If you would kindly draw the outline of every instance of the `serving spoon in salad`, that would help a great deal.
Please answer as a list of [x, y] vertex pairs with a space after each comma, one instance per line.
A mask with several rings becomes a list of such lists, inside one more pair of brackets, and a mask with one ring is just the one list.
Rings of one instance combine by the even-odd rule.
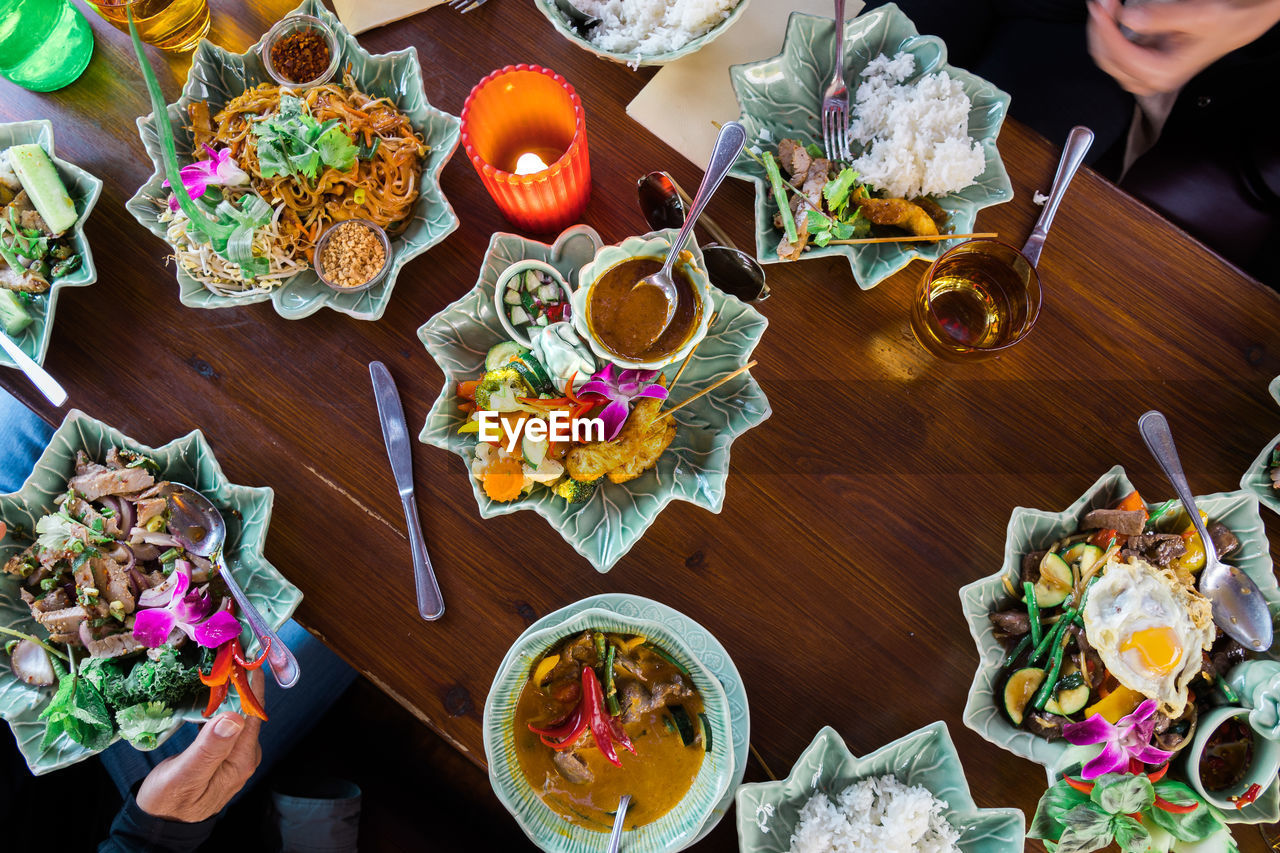
[[1265, 599], [1254, 581], [1238, 568], [1221, 562], [1213, 542], [1200, 515], [1180, 461], [1167, 420], [1160, 411], [1152, 410], [1142, 415], [1138, 420], [1139, 431], [1148, 448], [1170, 481], [1203, 544], [1206, 560], [1199, 579], [1199, 591], [1211, 602], [1214, 622], [1226, 633], [1252, 651], [1264, 651], [1271, 647], [1273, 639], [1273, 620]]
[[221, 576], [261, 646], [267, 649], [267, 660], [277, 683], [283, 688], [293, 687], [301, 676], [297, 659], [266, 621], [233, 577], [223, 558], [223, 548], [226, 538], [226, 523], [220, 512], [203, 494], [184, 484], [169, 481], [162, 488], [160, 494], [167, 500], [170, 513], [169, 524], [174, 536], [190, 554], [207, 558], [214, 562]]

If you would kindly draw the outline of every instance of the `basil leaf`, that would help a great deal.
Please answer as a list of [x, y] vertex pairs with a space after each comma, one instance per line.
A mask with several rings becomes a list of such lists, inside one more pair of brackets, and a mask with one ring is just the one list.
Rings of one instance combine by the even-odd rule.
[[1150, 833], [1140, 822], [1124, 814], [1112, 816], [1112, 831], [1116, 842], [1125, 853], [1146, 853], [1150, 843]]
[[1141, 812], [1151, 806], [1154, 801], [1155, 791], [1149, 779], [1145, 774], [1123, 775], [1114, 781], [1096, 784], [1090, 798], [1109, 814], [1122, 815]]
[[1091, 802], [1088, 796], [1063, 781], [1059, 781], [1045, 792], [1041, 798], [1028, 833], [1029, 838], [1050, 839], [1057, 839], [1066, 827], [1061, 818], [1067, 813], [1078, 806]]
[[1169, 812], [1157, 806], [1152, 808], [1149, 813], [1153, 822], [1180, 841], [1191, 842], [1202, 841], [1225, 827], [1221, 814], [1215, 809], [1203, 802], [1193, 790], [1183, 783], [1165, 779], [1154, 785], [1155, 794], [1169, 802], [1181, 805], [1200, 803], [1195, 811], [1183, 814]]

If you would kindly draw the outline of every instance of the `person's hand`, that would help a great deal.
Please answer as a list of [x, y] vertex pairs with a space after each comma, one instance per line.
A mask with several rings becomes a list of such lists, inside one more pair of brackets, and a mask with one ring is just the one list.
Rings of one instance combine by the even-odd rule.
[[[261, 756], [258, 734], [262, 721], [256, 717], [224, 711], [205, 723], [194, 741], [186, 750], [160, 763], [147, 775], [136, 796], [137, 806], [152, 816], [189, 823], [199, 822], [219, 813], [246, 782], [258, 766]], [[260, 698], [263, 694], [264, 680], [260, 670], [251, 673], [251, 686]]]
[[[1088, 47], [1097, 65], [1131, 93], [1142, 96], [1176, 91], [1219, 58], [1256, 40], [1280, 20], [1280, 0], [1176, 0], [1172, 2], [1149, 2], [1133, 6], [1122, 6], [1119, 0], [1089, 0]], [[1121, 27], [1136, 35], [1138, 44], [1127, 38]]]

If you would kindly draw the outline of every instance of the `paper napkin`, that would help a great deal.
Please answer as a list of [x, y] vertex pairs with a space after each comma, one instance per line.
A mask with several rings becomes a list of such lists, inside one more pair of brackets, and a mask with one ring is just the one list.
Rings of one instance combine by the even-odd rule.
[[446, 0], [334, 0], [334, 8], [339, 19], [351, 34], [357, 34], [376, 27], [411, 16], [440, 4]]
[[[713, 121], [725, 122], [739, 117], [739, 109], [728, 71], [729, 66], [768, 58], [780, 54], [789, 15], [794, 11], [829, 16], [833, 15], [833, 3], [829, 0], [754, 0], [739, 19], [728, 31], [700, 51], [663, 67], [626, 108], [630, 116], [699, 167], [705, 168], [717, 134]], [[853, 0], [846, 6], [846, 19], [855, 16], [863, 6], [862, 0]]]

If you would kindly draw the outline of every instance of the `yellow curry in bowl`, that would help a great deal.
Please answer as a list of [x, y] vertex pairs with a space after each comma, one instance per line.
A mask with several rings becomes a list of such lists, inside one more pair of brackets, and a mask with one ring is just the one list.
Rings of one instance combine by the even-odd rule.
[[691, 788], [711, 743], [710, 726], [704, 714], [703, 702], [688, 672], [670, 654], [640, 636], [587, 631], [561, 641], [537, 662], [520, 694], [514, 718], [516, 754], [521, 771], [534, 792], [550, 808], [575, 825], [602, 832], [610, 831], [621, 795], [633, 796], [624, 826], [630, 830], [654, 822], [673, 809]]

